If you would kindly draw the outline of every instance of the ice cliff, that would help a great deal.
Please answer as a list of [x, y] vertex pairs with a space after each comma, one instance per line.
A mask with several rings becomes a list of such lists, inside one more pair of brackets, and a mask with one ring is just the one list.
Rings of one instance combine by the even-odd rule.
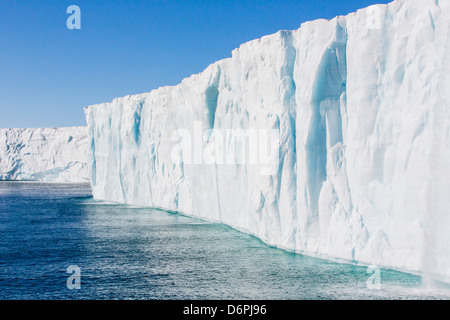
[[87, 131], [87, 127], [68, 127], [66, 128], [47, 128], [25, 129], [0, 129], [0, 180], [44, 181], [49, 182], [89, 182], [87, 162], [88, 144]]
[[[115, 99], [110, 103], [91, 106], [85, 109], [89, 139], [89, 167], [94, 198], [155, 207], [222, 222], [258, 237], [270, 244], [305, 254], [428, 274], [445, 278], [450, 276], [450, 159], [450, 62], [450, 0], [399, 0], [386, 5], [376, 5], [345, 16], [305, 23], [296, 31], [283, 31], [244, 44], [232, 52], [232, 57], [212, 64], [201, 73], [185, 79], [177, 86], [160, 88], [149, 93]], [[275, 132], [274, 139], [260, 139], [269, 132]], [[257, 161], [249, 160], [252, 154], [258, 155]]]

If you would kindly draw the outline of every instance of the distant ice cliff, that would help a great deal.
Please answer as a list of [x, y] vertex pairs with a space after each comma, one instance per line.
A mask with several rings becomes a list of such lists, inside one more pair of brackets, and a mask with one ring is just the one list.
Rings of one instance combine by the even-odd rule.
[[55, 182], [89, 182], [87, 163], [87, 127], [68, 127], [66, 128], [47, 128], [25, 129], [0, 129], [0, 180], [38, 181]]

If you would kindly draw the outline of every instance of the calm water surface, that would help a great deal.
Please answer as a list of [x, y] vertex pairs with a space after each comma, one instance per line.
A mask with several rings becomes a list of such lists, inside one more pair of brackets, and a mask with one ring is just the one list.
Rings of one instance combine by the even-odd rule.
[[[388, 270], [381, 270], [381, 289], [368, 289], [366, 282], [370, 275], [365, 267], [341, 264], [290, 253], [266, 245], [254, 237], [244, 234], [224, 225], [151, 209], [101, 203], [92, 199], [89, 184], [56, 184], [0, 182], [0, 299], [411, 299], [450, 298], [450, 291], [445, 288], [424, 288], [420, 277]], [[68, 278], [67, 267], [75, 265], [81, 269], [81, 289], [69, 290], [66, 284]]]

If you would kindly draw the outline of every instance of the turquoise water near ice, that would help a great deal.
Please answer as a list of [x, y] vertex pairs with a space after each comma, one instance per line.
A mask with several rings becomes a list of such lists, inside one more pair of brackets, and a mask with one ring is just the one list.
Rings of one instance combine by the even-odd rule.
[[[369, 289], [366, 282], [372, 274], [367, 272], [367, 268], [348, 264], [342, 264], [291, 253], [267, 245], [255, 237], [242, 233], [222, 224], [205, 221], [149, 208], [142, 208], [98, 202], [92, 199], [90, 187], [86, 184], [59, 184], [0, 182], [0, 299], [437, 299], [450, 299], [450, 292], [446, 287], [432, 288], [422, 286], [421, 277], [391, 270], [380, 270], [380, 289]], [[69, 290], [66, 284], [68, 278], [67, 267], [77, 265], [81, 271], [80, 289]]]

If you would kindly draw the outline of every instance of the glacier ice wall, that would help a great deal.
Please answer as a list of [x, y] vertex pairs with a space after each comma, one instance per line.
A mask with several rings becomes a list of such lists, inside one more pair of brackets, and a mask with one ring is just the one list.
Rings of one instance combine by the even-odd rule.
[[[121, 98], [85, 109], [89, 133], [91, 182], [94, 198], [162, 208], [222, 222], [259, 237], [269, 244], [306, 254], [447, 277], [450, 273], [450, 236], [446, 235], [450, 227], [450, 168], [450, 128], [449, 105], [450, 2], [441, 0], [399, 0], [387, 5], [376, 5], [336, 19], [306, 22], [296, 31], [283, 31], [244, 44], [232, 52], [232, 57], [212, 64], [201, 73], [185, 79], [177, 86], [160, 88], [149, 93]], [[213, 152], [219, 143], [225, 154], [239, 157], [236, 147], [240, 140], [219, 139], [247, 130], [275, 130], [278, 134], [278, 152], [269, 161], [253, 163], [243, 161], [225, 162]], [[270, 167], [270, 174], [262, 174], [265, 165]]]
[[65, 128], [46, 128], [24, 129], [0, 129], [0, 180], [44, 181], [49, 182], [89, 182], [87, 162], [88, 146], [87, 127], [67, 127]]

